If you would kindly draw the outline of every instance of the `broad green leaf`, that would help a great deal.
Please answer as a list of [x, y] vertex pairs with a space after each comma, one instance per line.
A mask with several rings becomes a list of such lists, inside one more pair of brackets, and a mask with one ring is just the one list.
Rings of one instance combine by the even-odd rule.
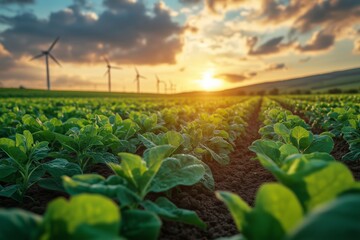
[[35, 240], [39, 239], [40, 230], [40, 226], [42, 222], [42, 217], [35, 214], [18, 209], [0, 209], [0, 239], [8, 239]]
[[25, 130], [23, 133], [26, 140], [26, 147], [28, 150], [31, 149], [32, 145], [34, 144], [34, 140], [32, 134], [29, 132], [31, 131]]
[[80, 148], [77, 142], [71, 137], [64, 135], [56, 133], [55, 135], [57, 140], [58, 141], [60, 142], [62, 146], [68, 150], [75, 152], [79, 152]]
[[310, 146], [314, 138], [312, 133], [304, 128], [299, 126], [297, 126], [291, 130], [290, 136], [290, 140], [292, 144], [298, 148], [299, 150], [303, 151]]
[[27, 154], [15, 145], [15, 141], [12, 140], [7, 138], [1, 138], [0, 141], [0, 148], [12, 159], [19, 163], [25, 162], [27, 159]]
[[160, 229], [162, 224], [160, 219], [154, 213], [142, 210], [127, 210], [122, 212], [121, 231], [121, 235], [125, 237], [130, 240], [143, 239], [154, 240], [158, 239], [160, 233]]
[[[299, 223], [303, 217], [303, 211], [300, 203], [294, 193], [279, 183], [264, 184], [259, 190], [256, 196], [255, 206], [248, 219], [248, 224], [246, 229], [244, 229], [244, 234], [250, 239], [281, 239]], [[261, 228], [261, 232], [257, 230]]]
[[[0, 167], [0, 180], [18, 171], [17, 168], [14, 167], [10, 165], [1, 164]], [[0, 161], [1, 163], [1, 159]]]
[[146, 210], [153, 212], [160, 216], [160, 217], [165, 219], [184, 223], [194, 225], [200, 228], [204, 229], [206, 228], [206, 224], [200, 219], [196, 213], [196, 212], [184, 209], [180, 209], [174, 204], [166, 198], [162, 197], [161, 197], [157, 199], [155, 203], [149, 200], [143, 202], [142, 205]]
[[130, 183], [132, 184], [135, 189], [142, 189], [141, 182], [142, 184], [141, 179], [143, 175], [148, 169], [146, 165], [146, 162], [139, 156], [134, 154], [124, 153], [119, 153], [119, 155], [121, 159], [121, 163], [119, 164], [112, 163], [108, 163], [109, 167], [118, 175], [124, 178]]
[[72, 176], [83, 173], [82, 172], [80, 167], [78, 164], [72, 163], [65, 159], [55, 159], [45, 163], [42, 165], [43, 167], [52, 177], [59, 178], [64, 175], [68, 176]]
[[242, 231], [246, 225], [246, 219], [249, 214], [250, 214], [251, 210], [251, 209], [248, 204], [237, 195], [229, 192], [220, 191], [216, 191], [216, 196], [217, 198], [225, 203], [233, 218], [237, 228], [240, 231]]
[[120, 210], [111, 200], [99, 195], [82, 194], [72, 197], [69, 202], [63, 198], [56, 199], [50, 203], [44, 216], [44, 224], [43, 226], [44, 232], [41, 239], [119, 239], [120, 215]]
[[176, 186], [181, 185], [191, 186], [198, 182], [204, 177], [205, 171], [203, 164], [196, 158], [191, 155], [179, 154], [174, 156], [170, 158], [166, 158], [163, 162], [160, 169], [153, 180], [152, 185], [150, 191], [157, 192], [163, 192], [168, 190]]
[[184, 140], [183, 136], [179, 133], [175, 131], [167, 131], [164, 136], [167, 140], [167, 144], [174, 146], [176, 148], [178, 148], [182, 143], [183, 145]]
[[343, 196], [315, 211], [309, 214], [298, 228], [292, 232], [287, 239], [290, 240], [325, 239], [330, 239], [353, 240], [357, 239], [360, 235], [360, 194], [355, 194], [353, 195]]
[[20, 186], [18, 184], [14, 184], [12, 185], [8, 185], [10, 186], [2, 187], [0, 184], [0, 196], [7, 197], [13, 197], [18, 190], [19, 190]]
[[309, 153], [320, 152], [331, 153], [332, 149], [333, 151], [334, 143], [332, 139], [332, 138], [326, 135], [315, 135], [313, 140], [309, 147], [307, 147], [304, 153]]
[[352, 174], [345, 165], [338, 162], [332, 162], [318, 161], [312, 160], [300, 167], [294, 174], [290, 175], [288, 181], [282, 182], [293, 190], [306, 210], [308, 211], [316, 207], [333, 199], [341, 193], [353, 187], [354, 181]]
[[285, 143], [289, 143], [290, 130], [283, 124], [281, 123], [276, 123], [274, 126], [274, 132], [278, 135], [282, 137]]
[[282, 146], [277, 143], [273, 141], [269, 140], [255, 140], [249, 148], [251, 151], [256, 153], [257, 154], [261, 154], [267, 161], [272, 162], [279, 164], [281, 164], [280, 158], [281, 154], [280, 150], [278, 149]]

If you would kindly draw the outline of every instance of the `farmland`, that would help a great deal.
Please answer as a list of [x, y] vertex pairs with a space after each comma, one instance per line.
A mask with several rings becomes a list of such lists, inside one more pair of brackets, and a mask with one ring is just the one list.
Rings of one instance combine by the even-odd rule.
[[6, 91], [0, 92], [0, 239], [70, 239], [212, 239], [234, 236], [230, 239], [355, 239], [360, 233], [360, 100], [360, 95], [218, 96], [164, 96], [120, 94], [53, 93], [40, 97], [40, 91]]

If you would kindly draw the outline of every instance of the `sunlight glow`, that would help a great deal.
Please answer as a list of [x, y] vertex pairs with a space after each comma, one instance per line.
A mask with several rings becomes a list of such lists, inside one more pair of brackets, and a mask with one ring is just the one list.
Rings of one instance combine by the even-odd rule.
[[214, 70], [210, 69], [212, 70], [207, 70], [207, 71], [203, 73], [203, 76], [201, 80], [199, 80], [199, 83], [202, 88], [207, 91], [216, 90], [222, 85], [223, 81], [214, 77]]

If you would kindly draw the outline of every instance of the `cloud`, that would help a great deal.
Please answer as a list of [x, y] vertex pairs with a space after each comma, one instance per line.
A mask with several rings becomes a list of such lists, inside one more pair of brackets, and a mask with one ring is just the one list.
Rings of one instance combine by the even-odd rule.
[[223, 79], [223, 80], [228, 82], [231, 83], [238, 83], [252, 78], [253, 77], [254, 77], [258, 74], [255, 72], [247, 72], [249, 73], [238, 74], [228, 73], [224, 73], [216, 75], [215, 78]]
[[323, 50], [327, 50], [333, 46], [335, 42], [335, 36], [330, 34], [327, 34], [321, 31], [317, 32], [315, 32], [310, 40], [304, 45], [298, 45], [297, 48], [299, 51], [304, 52], [311, 52]]
[[35, 3], [35, 0], [0, 0], [0, 5], [15, 4], [23, 5], [26, 4], [31, 4]]
[[287, 69], [287, 67], [285, 63], [273, 63], [275, 64], [271, 64], [264, 70], [266, 71], [270, 71], [283, 70]]
[[186, 4], [195, 4], [204, 3], [206, 7], [209, 11], [213, 13], [217, 13], [219, 9], [229, 9], [240, 6], [242, 4], [248, 0], [179, 0], [181, 3]]
[[15, 65], [15, 63], [12, 57], [8, 51], [0, 44], [0, 71], [7, 71], [9, 69], [14, 67]]
[[289, 48], [292, 44], [292, 42], [287, 43], [283, 43], [284, 36], [280, 36], [278, 37], [274, 37], [257, 47], [256, 46], [258, 42], [258, 37], [252, 37], [248, 38], [247, 43], [247, 45], [249, 49], [248, 54], [251, 55], [266, 55], [278, 53], [283, 51]]
[[328, 0], [314, 1], [292, 0], [285, 1], [271, 0], [263, 0], [261, 7], [257, 16], [257, 19], [261, 20], [264, 25], [275, 24], [279, 26], [282, 24], [287, 24], [292, 29], [288, 32], [293, 36], [308, 33], [314, 34], [312, 37], [304, 46], [296, 47], [299, 51], [312, 51], [312, 52], [328, 50], [335, 44], [337, 40], [344, 38], [352, 38], [351, 30], [356, 23], [360, 23], [360, 1], [346, 0]]
[[82, 7], [88, 1], [79, 1], [65, 9], [51, 13], [48, 19], [42, 19], [31, 13], [25, 13], [11, 17], [5, 16], [0, 16], [0, 23], [8, 25], [7, 29], [0, 33], [0, 41], [8, 51], [16, 57], [35, 55], [40, 51], [47, 48], [56, 36], [61, 36], [60, 42], [54, 49], [54, 54], [62, 61], [82, 63], [87, 62], [97, 62], [102, 61], [100, 56], [107, 55], [115, 62], [121, 64], [146, 64], [150, 65], [163, 64], [174, 64], [178, 53], [182, 52], [184, 27], [173, 21], [170, 12], [159, 3], [155, 4], [151, 11], [140, 1], [136, 2], [124, 0], [104, 0], [105, 11], [99, 15]]
[[354, 43], [354, 47], [353, 51], [355, 54], [359, 54], [360, 52], [360, 39], [356, 40]]

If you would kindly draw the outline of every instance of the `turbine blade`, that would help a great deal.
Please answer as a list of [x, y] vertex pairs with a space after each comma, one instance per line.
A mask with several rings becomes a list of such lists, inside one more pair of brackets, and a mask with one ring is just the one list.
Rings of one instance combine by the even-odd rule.
[[53, 55], [49, 53], [50, 58], [61, 67], [61, 65], [58, 61]]
[[109, 74], [109, 70], [106, 70], [106, 71], [103, 76], [104, 77]]
[[60, 38], [61, 37], [57, 37], [53, 43], [51, 45], [48, 50], [49, 53], [54, 47]]
[[121, 70], [122, 68], [123, 67], [111, 66], [111, 68]]
[[139, 75], [139, 78], [147, 79], [147, 78], [141, 75]]
[[138, 76], [139, 74], [139, 72], [136, 66], [135, 65], [135, 70], [137, 74]]
[[31, 62], [33, 60], [41, 57], [45, 55], [42, 53], [38, 55], [37, 55], [30, 59]]

